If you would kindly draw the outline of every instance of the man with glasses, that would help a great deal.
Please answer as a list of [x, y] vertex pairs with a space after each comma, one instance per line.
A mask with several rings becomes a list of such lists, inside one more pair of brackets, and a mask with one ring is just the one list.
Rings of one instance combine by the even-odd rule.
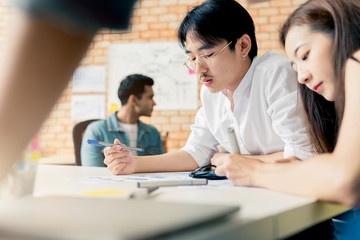
[[227, 157], [236, 155], [218, 153], [218, 145], [222, 146], [227, 152], [234, 153], [227, 131], [230, 127], [234, 129], [241, 154], [250, 154], [254, 158], [264, 161], [274, 161], [278, 159], [293, 157], [303, 159], [312, 155], [312, 148], [307, 136], [301, 115], [302, 108], [297, 105], [297, 86], [296, 75], [286, 57], [270, 52], [261, 57], [257, 57], [257, 46], [253, 21], [248, 13], [240, 4], [233, 0], [208, 0], [196, 7], [187, 14], [180, 26], [178, 33], [179, 40], [189, 58], [184, 65], [197, 73], [203, 84], [201, 91], [201, 100], [203, 105], [196, 114], [195, 123], [191, 126], [192, 131], [185, 146], [180, 151], [156, 156], [142, 157], [134, 157], [120, 147], [105, 148], [105, 163], [113, 174], [127, 174], [135, 172], [168, 171], [186, 171], [207, 165], [211, 161], [216, 165], [220, 163]]

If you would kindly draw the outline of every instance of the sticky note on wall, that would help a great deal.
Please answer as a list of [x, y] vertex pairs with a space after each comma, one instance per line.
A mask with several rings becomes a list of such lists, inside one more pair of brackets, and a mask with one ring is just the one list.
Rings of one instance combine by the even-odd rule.
[[188, 69], [189, 76], [190, 75], [196, 74], [194, 70]]
[[117, 106], [119, 105], [115, 103], [111, 103], [110, 106], [110, 113], [114, 113], [114, 112], [118, 111], [119, 106]]

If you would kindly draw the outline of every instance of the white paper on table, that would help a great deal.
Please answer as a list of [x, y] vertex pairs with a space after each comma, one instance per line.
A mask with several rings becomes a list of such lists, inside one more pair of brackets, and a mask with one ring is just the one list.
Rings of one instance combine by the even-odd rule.
[[134, 174], [128, 175], [106, 176], [92, 176], [86, 177], [68, 178], [64, 179], [68, 181], [79, 182], [95, 183], [112, 182], [129, 182], [150, 181], [161, 181], [176, 180], [191, 179], [188, 174], [190, 174], [187, 172], [173, 172], [169, 173], [156, 173]]

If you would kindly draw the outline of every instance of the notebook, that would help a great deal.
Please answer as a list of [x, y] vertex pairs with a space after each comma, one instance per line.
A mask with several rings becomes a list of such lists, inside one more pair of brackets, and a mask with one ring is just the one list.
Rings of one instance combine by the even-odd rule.
[[17, 200], [0, 202], [0, 236], [9, 238], [13, 237], [23, 239], [137, 239], [150, 239], [168, 236], [191, 227], [198, 226], [208, 223], [215, 220], [221, 220], [235, 213], [239, 210], [238, 206], [207, 205], [163, 202], [149, 200], [122, 200], [116, 199], [94, 198], [59, 197], [25, 198]]

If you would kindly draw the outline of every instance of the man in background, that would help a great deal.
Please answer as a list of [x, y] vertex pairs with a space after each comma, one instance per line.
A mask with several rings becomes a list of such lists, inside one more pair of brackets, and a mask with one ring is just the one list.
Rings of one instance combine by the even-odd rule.
[[159, 154], [164, 153], [160, 134], [154, 126], [148, 125], [138, 119], [142, 116], [151, 116], [153, 108], [156, 104], [153, 98], [154, 94], [152, 87], [154, 83], [152, 78], [139, 74], [131, 74], [121, 81], [118, 91], [118, 96], [122, 105], [120, 111], [114, 113], [105, 120], [101, 120], [93, 122], [88, 126], [84, 134], [81, 149], [82, 166], [105, 166], [103, 162], [104, 158], [103, 151], [104, 147], [100, 147], [88, 144], [87, 141], [89, 139], [113, 143], [115, 139], [119, 139], [122, 143], [129, 146], [143, 148], [145, 152], [140, 152], [132, 151], [132, 154], [142, 156]]

